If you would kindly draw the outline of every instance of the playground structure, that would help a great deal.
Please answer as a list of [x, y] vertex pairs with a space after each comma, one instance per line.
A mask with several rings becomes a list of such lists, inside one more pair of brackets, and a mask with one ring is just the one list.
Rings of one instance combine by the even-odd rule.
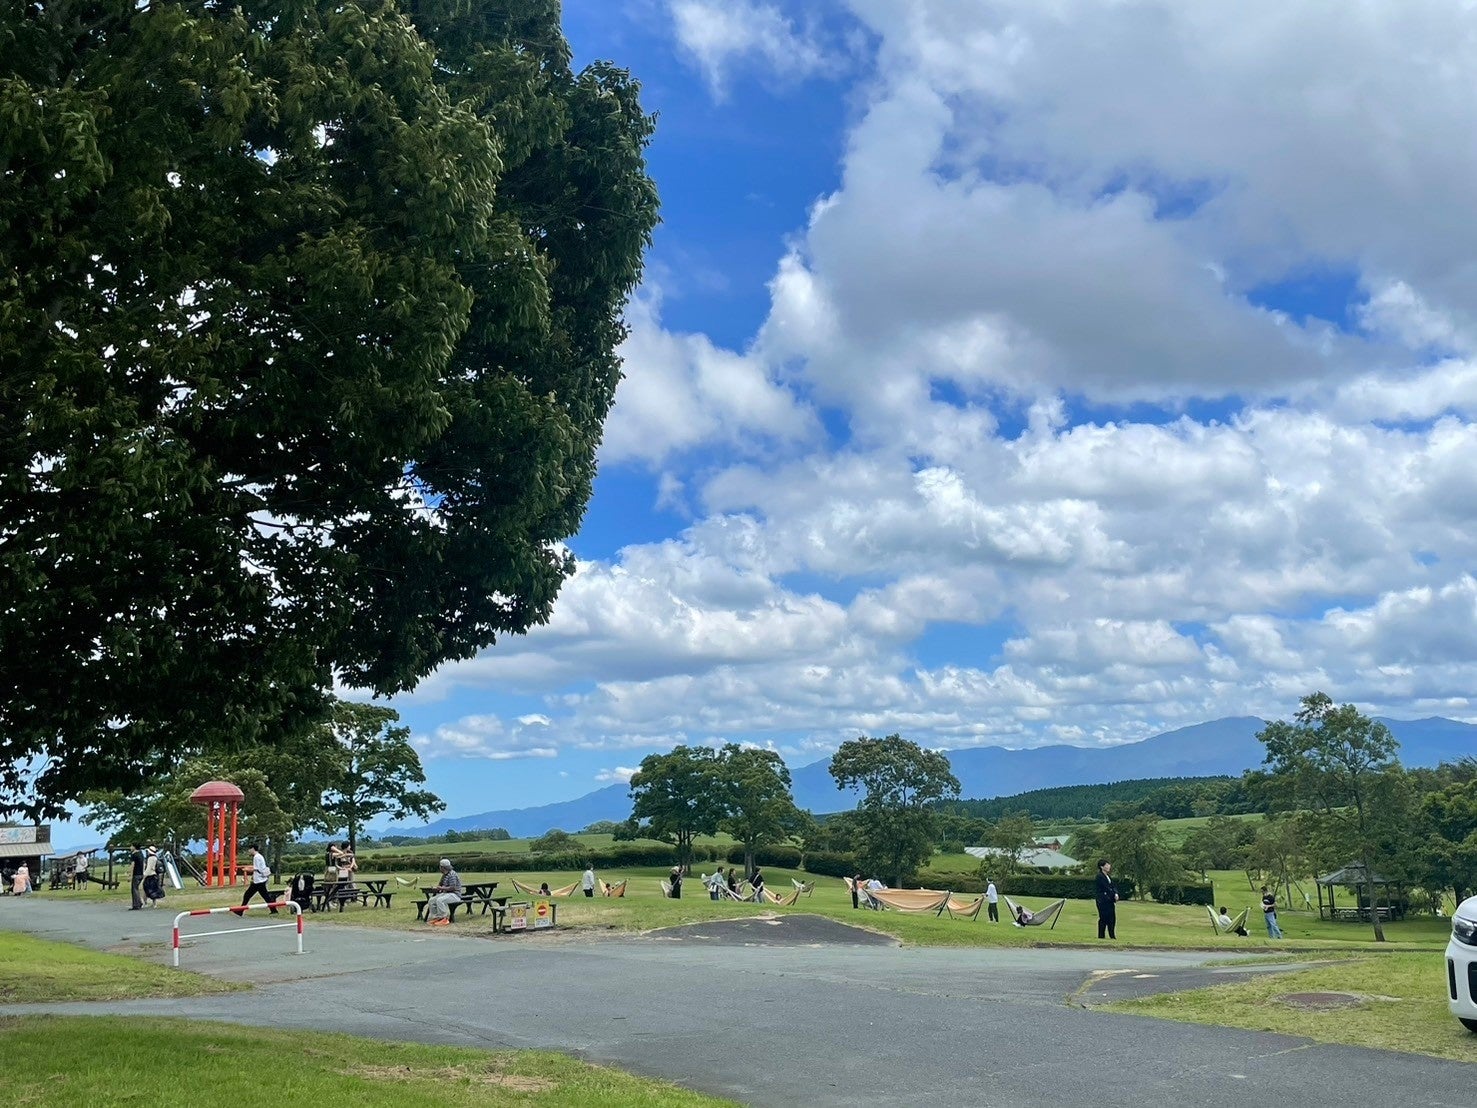
[[256, 904], [200, 909], [182, 912], [175, 916], [172, 931], [172, 955], [174, 968], [180, 967], [181, 921], [188, 918], [210, 916], [225, 913], [231, 913], [239, 916], [253, 909], [289, 910], [296, 919], [291, 923], [275, 923], [246, 927], [235, 927], [195, 933], [185, 937], [193, 939], [294, 927], [296, 931], [296, 953], [302, 955], [304, 924], [301, 905], [291, 900], [263, 904]]
[[[190, 798], [191, 803], [205, 807], [207, 820], [205, 885], [235, 885], [238, 875], [237, 854], [239, 806], [245, 795], [237, 786], [225, 781], [210, 781], [195, 789]], [[229, 813], [229, 828], [226, 820]]]

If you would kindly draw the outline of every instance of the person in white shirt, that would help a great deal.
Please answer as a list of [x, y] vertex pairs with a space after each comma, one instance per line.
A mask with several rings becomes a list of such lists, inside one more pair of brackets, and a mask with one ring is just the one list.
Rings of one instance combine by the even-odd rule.
[[582, 877], [581, 886], [584, 896], [588, 898], [593, 897], [596, 884], [595, 872], [592, 865], [587, 868]]
[[987, 879], [986, 899], [989, 921], [999, 923], [998, 904], [999, 898], [997, 888], [992, 879]]
[[[263, 901], [269, 905], [273, 903], [267, 888], [271, 873], [262, 852], [260, 843], [252, 843], [252, 866], [251, 883], [243, 896], [240, 906], [245, 907], [253, 895], [259, 893]], [[273, 906], [270, 910], [273, 915], [278, 914], [277, 908]]]

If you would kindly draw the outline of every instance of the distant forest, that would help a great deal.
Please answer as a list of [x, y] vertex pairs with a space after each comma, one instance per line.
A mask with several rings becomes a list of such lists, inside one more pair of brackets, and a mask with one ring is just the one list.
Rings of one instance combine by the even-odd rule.
[[1070, 819], [1115, 820], [1151, 813], [1165, 819], [1240, 814], [1256, 810], [1241, 778], [1217, 776], [1136, 779], [1110, 783], [1045, 788], [987, 800], [965, 800], [940, 803], [940, 811], [993, 821], [1014, 813], [1026, 812], [1037, 821]]

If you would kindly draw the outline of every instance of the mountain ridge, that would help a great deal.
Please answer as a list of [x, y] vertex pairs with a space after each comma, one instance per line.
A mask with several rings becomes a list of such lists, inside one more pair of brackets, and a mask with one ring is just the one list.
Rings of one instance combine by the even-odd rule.
[[[1015, 750], [999, 747], [971, 747], [946, 752], [965, 799], [988, 799], [1046, 787], [1093, 784], [1152, 777], [1238, 775], [1263, 763], [1264, 750], [1254, 736], [1266, 723], [1255, 716], [1238, 716], [1203, 722], [1134, 742], [1105, 747], [1076, 747], [1062, 744]], [[439, 819], [423, 826], [399, 825], [374, 832], [426, 835], [502, 826], [516, 837], [536, 836], [556, 827], [573, 832], [599, 820], [623, 820], [631, 813], [627, 785], [614, 784], [570, 800], [530, 808], [497, 810]], [[1401, 743], [1400, 760], [1408, 766], [1432, 766], [1477, 752], [1477, 726], [1435, 716], [1419, 720], [1381, 719]], [[792, 789], [798, 806], [819, 812], [831, 812], [854, 806], [855, 796], [836, 789], [827, 758], [792, 770]]]

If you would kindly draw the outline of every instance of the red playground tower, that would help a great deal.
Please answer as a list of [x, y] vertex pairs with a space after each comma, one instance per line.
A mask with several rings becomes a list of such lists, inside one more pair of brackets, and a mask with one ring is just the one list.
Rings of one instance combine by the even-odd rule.
[[[236, 884], [237, 872], [237, 826], [239, 807], [245, 795], [237, 786], [225, 781], [211, 781], [202, 785], [191, 794], [190, 801], [205, 808], [207, 817], [206, 848], [206, 885]], [[226, 822], [229, 811], [229, 828]]]

